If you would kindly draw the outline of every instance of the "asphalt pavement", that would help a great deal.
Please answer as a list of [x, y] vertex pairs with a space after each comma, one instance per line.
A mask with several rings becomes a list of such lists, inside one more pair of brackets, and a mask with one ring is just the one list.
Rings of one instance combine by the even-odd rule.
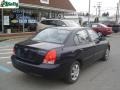
[[81, 73], [81, 75], [77, 83], [70, 85], [66, 84], [61, 80], [56, 80], [48, 79], [40, 77], [35, 76], [27, 75], [17, 70], [12, 66], [11, 62], [10, 57], [12, 54], [12, 49], [15, 43], [16, 43], [23, 40], [24, 39], [18, 40], [10, 40], [2, 42], [0, 42], [0, 90], [120, 90], [120, 35], [119, 35], [114, 34], [108, 37], [107, 37], [110, 42], [111, 46], [110, 60], [106, 62], [104, 62], [100, 61], [88, 67], [84, 70]]

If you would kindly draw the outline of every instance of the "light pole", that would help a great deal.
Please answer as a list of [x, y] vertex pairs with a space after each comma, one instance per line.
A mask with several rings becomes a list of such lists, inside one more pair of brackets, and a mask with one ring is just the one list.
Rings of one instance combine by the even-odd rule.
[[89, 4], [88, 15], [88, 26], [90, 23], [90, 18], [91, 6], [91, 0], [89, 0]]
[[94, 6], [96, 15], [97, 18], [98, 15], [98, 10], [97, 6]]
[[98, 2], [98, 6], [97, 4], [98, 10], [98, 18], [100, 18], [101, 12], [101, 2]]
[[120, 0], [119, 0], [118, 5], [118, 18], [117, 23], [119, 23], [120, 14], [119, 9], [120, 11]]

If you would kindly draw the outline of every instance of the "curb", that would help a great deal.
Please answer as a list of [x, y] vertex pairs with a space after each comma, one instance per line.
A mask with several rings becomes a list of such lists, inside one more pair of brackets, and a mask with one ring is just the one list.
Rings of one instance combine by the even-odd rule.
[[2, 42], [10, 39], [2, 39], [4, 40], [0, 40], [0, 42]]

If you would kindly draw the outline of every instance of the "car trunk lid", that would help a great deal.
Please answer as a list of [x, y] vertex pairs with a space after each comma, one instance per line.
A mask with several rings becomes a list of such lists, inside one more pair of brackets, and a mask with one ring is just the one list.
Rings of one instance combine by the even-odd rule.
[[43, 42], [39, 43], [38, 41], [38, 43], [27, 45], [22, 45], [18, 44], [15, 48], [15, 53], [18, 58], [20, 58], [20, 60], [30, 63], [35, 64], [41, 64], [43, 61], [47, 52], [50, 50], [61, 47], [64, 45], [51, 43]]

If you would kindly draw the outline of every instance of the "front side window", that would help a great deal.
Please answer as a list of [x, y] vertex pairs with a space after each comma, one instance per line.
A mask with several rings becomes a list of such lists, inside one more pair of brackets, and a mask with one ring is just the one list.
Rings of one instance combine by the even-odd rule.
[[[77, 32], [76, 36], [74, 38], [75, 43], [78, 44], [78, 40], [80, 44], [88, 43], [90, 41], [89, 38], [89, 37], [86, 31], [84, 30]], [[78, 39], [77, 40], [77, 38], [78, 38]]]
[[70, 31], [66, 30], [62, 30], [55, 28], [50, 28], [46, 29], [38, 33], [32, 40], [43, 42], [57, 43], [61, 44], [64, 43], [64, 42], [70, 33]]
[[99, 38], [98, 34], [94, 31], [92, 30], [87, 30], [92, 40], [94, 41]]

